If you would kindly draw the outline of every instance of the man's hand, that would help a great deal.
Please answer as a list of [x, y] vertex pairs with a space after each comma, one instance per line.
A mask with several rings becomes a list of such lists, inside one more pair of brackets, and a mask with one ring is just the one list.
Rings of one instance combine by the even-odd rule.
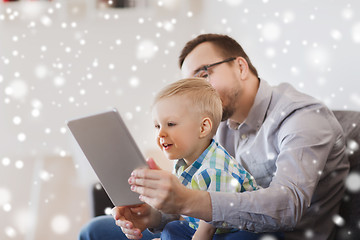
[[160, 223], [161, 219], [161, 213], [153, 208], [146, 204], [141, 204], [141, 205], [121, 207], [114, 207], [112, 211], [113, 216], [116, 221], [116, 224], [121, 227], [122, 230], [126, 237], [130, 239], [142, 239], [142, 231], [149, 227], [155, 227]]
[[[123, 232], [127, 238], [132, 239], [142, 239], [142, 232], [147, 228], [152, 227], [156, 227], [160, 224], [161, 220], [161, 213], [147, 204], [140, 204], [140, 205], [120, 207], [114, 207], [112, 210], [112, 214], [116, 222], [116, 225], [120, 226]], [[148, 163], [150, 169], [160, 169], [153, 160]]]
[[167, 171], [163, 170], [156, 166], [156, 164], [153, 159], [149, 158], [147, 161], [151, 169], [137, 169], [133, 171], [129, 180], [129, 184], [131, 184], [131, 190], [140, 194], [139, 199], [145, 202], [154, 208], [166, 213], [172, 214], [176, 214], [180, 212], [183, 207], [186, 193], [188, 189], [180, 183], [178, 179], [174, 175]]
[[133, 171], [132, 175], [129, 179], [129, 184], [131, 184], [131, 190], [140, 194], [140, 199], [156, 209], [169, 214], [182, 214], [202, 219], [210, 222], [212, 218], [211, 198], [208, 192], [204, 191], [191, 190], [182, 185], [176, 176], [165, 170], [161, 170], [156, 164], [153, 159], [147, 159], [150, 169], [137, 169]]

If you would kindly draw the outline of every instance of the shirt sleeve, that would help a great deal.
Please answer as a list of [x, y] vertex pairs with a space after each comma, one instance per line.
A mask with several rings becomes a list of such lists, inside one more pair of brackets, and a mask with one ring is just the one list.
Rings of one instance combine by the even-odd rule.
[[[305, 111], [300, 114], [296, 113], [291, 118], [283, 122], [280, 130], [277, 135], [278, 146], [279, 150], [276, 161], [276, 165], [277, 169], [273, 177], [269, 187], [250, 192], [234, 193], [210, 192], [212, 207], [212, 220], [211, 224], [215, 226], [222, 226], [227, 225], [252, 231], [261, 232], [293, 229], [300, 220], [310, 204], [315, 190], [321, 176], [323, 175], [324, 167], [329, 157], [340, 157], [344, 147], [344, 140], [341, 131], [331, 117], [326, 114], [319, 114], [314, 111]], [[330, 156], [331, 151], [338, 145], [337, 156]], [[265, 151], [265, 149], [258, 149], [258, 151]]]

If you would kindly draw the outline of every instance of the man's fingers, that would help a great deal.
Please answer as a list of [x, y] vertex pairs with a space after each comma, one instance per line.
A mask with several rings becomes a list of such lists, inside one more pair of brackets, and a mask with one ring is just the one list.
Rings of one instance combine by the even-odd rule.
[[142, 234], [140, 230], [138, 229], [133, 229], [121, 228], [123, 232], [129, 240], [130, 239], [140, 239], [142, 238]]
[[162, 205], [160, 205], [159, 201], [155, 198], [148, 197], [143, 195], [140, 195], [139, 198], [141, 201], [145, 202], [149, 205], [156, 209], [161, 209], [162, 207]]
[[124, 219], [118, 219], [120, 220], [116, 220], [116, 225], [122, 228], [131, 229], [134, 227], [132, 223], [133, 222], [128, 221]]
[[115, 222], [117, 226], [121, 227], [122, 231], [126, 236], [129, 239], [140, 239], [142, 238], [142, 234], [140, 229], [134, 227], [133, 223], [127, 220], [122, 216], [121, 215], [117, 221]]
[[151, 210], [149, 205], [145, 204], [140, 204], [142, 205], [138, 205], [137, 207], [130, 208], [130, 211], [133, 213], [138, 215], [138, 216], [147, 214]]
[[113, 211], [111, 212], [114, 219], [117, 220], [119, 219], [122, 214], [123, 216], [123, 211], [125, 210], [121, 207], [115, 207], [111, 210]]
[[[159, 207], [161, 207], [158, 203], [159, 196], [158, 191], [146, 188], [135, 186], [133, 185], [131, 189], [133, 189], [131, 190], [140, 194], [139, 199], [142, 201], [155, 208], [155, 209], [159, 209]], [[143, 211], [144, 210], [138, 211], [131, 209], [132, 212], [137, 214], [140, 215], [145, 212]]]
[[142, 234], [138, 235], [134, 235], [126, 234], [125, 236], [129, 239], [136, 239], [137, 240], [142, 238]]
[[135, 169], [131, 174], [131, 176], [138, 178], [142, 178], [158, 180], [161, 178], [161, 172], [165, 171], [163, 170], [156, 170], [152, 169], [138, 168], [139, 169]]
[[131, 191], [138, 193], [138, 194], [146, 196], [152, 198], [158, 195], [159, 191], [155, 189], [152, 189], [144, 187], [132, 185], [131, 187]]
[[129, 239], [140, 239], [142, 238], [142, 234], [140, 229], [134, 227], [132, 223], [132, 222], [124, 220], [121, 216], [121, 219], [116, 221], [116, 225], [120, 227], [121, 227], [122, 231], [127, 237]]
[[158, 185], [159, 181], [157, 180], [147, 179], [141, 178], [131, 177], [128, 179], [128, 183], [132, 185], [145, 186], [143, 187], [154, 188], [158, 188]]

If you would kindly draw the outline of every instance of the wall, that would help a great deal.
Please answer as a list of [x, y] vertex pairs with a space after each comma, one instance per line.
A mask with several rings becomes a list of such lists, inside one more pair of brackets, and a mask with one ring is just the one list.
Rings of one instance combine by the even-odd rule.
[[163, 167], [170, 169], [171, 165], [156, 149], [149, 110], [153, 95], [160, 87], [181, 77], [176, 61], [178, 54], [185, 42], [200, 33], [211, 32], [230, 34], [242, 44], [262, 77], [271, 83], [290, 82], [297, 88], [322, 100], [332, 109], [360, 110], [359, 74], [357, 60], [360, 49], [360, 29], [359, 2], [354, 0], [346, 1], [327, 0], [313, 1], [308, 0], [290, 1], [256, 0], [252, 1], [236, 0], [182, 1], [178, 0], [148, 1], [148, 6], [137, 9], [116, 9], [98, 8], [94, 1], [76, 0], [25, 2], [0, 3], [0, 211], [0, 239], [74, 239], [81, 226], [90, 218], [88, 191], [90, 185], [96, 178], [69, 134], [65, 125], [65, 120], [115, 107], [125, 117], [126, 122], [145, 156], [154, 156]]

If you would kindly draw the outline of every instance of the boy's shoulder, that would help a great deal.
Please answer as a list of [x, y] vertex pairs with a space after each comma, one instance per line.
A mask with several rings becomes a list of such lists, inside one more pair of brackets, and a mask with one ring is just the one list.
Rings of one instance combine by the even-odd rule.
[[206, 169], [211, 169], [225, 171], [234, 171], [234, 168], [238, 170], [238, 165], [234, 157], [231, 156], [221, 144], [214, 140], [213, 141], [207, 154], [203, 160], [200, 169], [199, 167], [199, 171], [202, 171]]

